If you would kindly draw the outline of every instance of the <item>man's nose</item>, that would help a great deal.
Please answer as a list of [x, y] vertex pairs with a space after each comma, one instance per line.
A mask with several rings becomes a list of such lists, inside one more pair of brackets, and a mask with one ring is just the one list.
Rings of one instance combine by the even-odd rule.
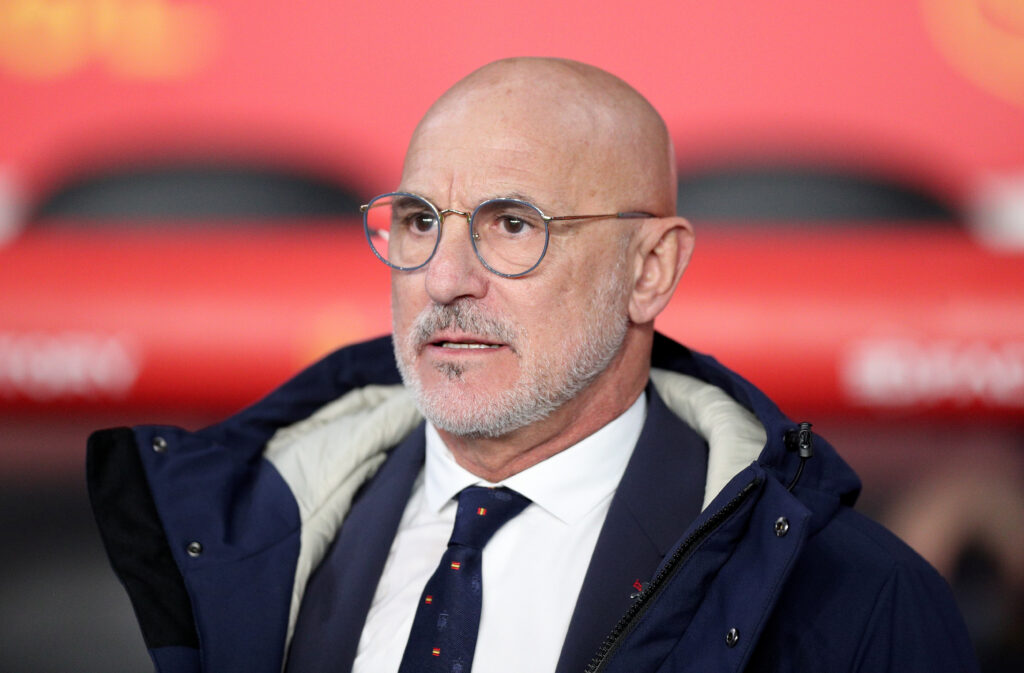
[[426, 268], [425, 280], [427, 293], [433, 301], [439, 304], [447, 304], [462, 297], [480, 298], [486, 293], [489, 273], [477, 258], [470, 239], [468, 218], [459, 212], [445, 212], [440, 232], [440, 239], [434, 255]]

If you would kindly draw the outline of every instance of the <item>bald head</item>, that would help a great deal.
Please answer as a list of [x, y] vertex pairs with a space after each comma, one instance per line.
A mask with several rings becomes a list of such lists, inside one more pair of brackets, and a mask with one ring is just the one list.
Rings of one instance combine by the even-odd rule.
[[676, 185], [672, 147], [665, 124], [653, 107], [627, 83], [603, 70], [574, 61], [540, 58], [515, 58], [494, 62], [479, 69], [458, 82], [433, 104], [415, 130], [407, 155], [404, 176], [421, 169], [422, 156], [457, 148], [506, 151], [512, 173], [527, 153], [543, 159], [561, 178], [559, 202], [550, 205], [563, 208], [598, 207], [615, 210], [642, 210], [660, 215], [675, 213]]

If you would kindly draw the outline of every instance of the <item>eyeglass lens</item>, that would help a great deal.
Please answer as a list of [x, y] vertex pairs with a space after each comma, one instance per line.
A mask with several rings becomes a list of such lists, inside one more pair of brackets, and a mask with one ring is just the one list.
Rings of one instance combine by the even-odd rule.
[[[509, 199], [496, 199], [481, 204], [473, 213], [472, 231], [475, 250], [481, 261], [493, 271], [506, 275], [522, 274], [536, 266], [545, 252], [547, 236], [545, 222], [539, 210], [527, 203]], [[437, 247], [441, 230], [438, 212], [424, 199], [409, 195], [391, 194], [375, 199], [366, 211], [366, 224], [370, 242], [377, 254], [390, 265], [400, 269], [415, 269], [428, 262]]]

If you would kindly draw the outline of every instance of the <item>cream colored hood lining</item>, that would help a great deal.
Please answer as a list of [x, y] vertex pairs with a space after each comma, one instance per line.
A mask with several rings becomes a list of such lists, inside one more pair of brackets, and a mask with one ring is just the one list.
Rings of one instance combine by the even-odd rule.
[[705, 439], [709, 446], [708, 466], [702, 510], [706, 508], [714, 498], [736, 474], [756, 460], [765, 446], [767, 437], [765, 429], [756, 416], [719, 388], [693, 377], [665, 370], [651, 369], [651, 379], [666, 405]]
[[291, 640], [305, 587], [312, 572], [319, 565], [343, 520], [359, 487], [375, 473], [386, 457], [386, 450], [396, 445], [415, 428], [422, 418], [407, 391], [400, 385], [388, 386], [370, 386], [352, 391], [322, 408], [310, 417], [278, 431], [268, 443], [264, 455], [277, 469], [297, 501], [301, 523], [300, 550], [295, 572], [286, 639], [286, 649]]

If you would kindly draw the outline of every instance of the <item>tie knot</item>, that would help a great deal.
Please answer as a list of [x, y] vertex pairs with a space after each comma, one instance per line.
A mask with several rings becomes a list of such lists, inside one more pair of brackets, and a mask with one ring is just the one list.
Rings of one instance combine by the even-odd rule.
[[449, 545], [457, 544], [482, 550], [497, 530], [525, 509], [530, 503], [529, 499], [508, 488], [490, 488], [471, 486], [461, 491], [458, 496], [458, 506], [455, 523]]

